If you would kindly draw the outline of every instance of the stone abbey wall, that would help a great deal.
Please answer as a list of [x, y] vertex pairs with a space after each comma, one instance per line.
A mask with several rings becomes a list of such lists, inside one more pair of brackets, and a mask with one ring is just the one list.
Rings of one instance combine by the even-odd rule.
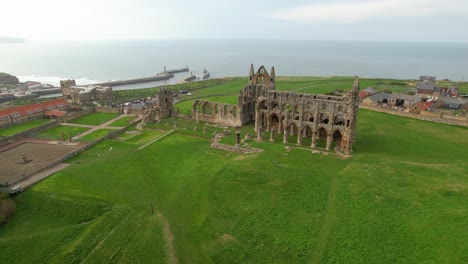
[[238, 127], [250, 122], [255, 122], [255, 129], [258, 135], [258, 141], [263, 139], [262, 132], [267, 130], [271, 134], [279, 133], [283, 135], [283, 142], [288, 144], [288, 138], [293, 135], [297, 136], [297, 144], [302, 144], [302, 140], [307, 137], [311, 138], [311, 149], [316, 147], [317, 139], [326, 140], [326, 149], [330, 151], [333, 141], [337, 142], [337, 150], [350, 154], [354, 140], [357, 112], [359, 105], [359, 80], [357, 76], [349, 93], [343, 96], [294, 93], [296, 92], [275, 91], [275, 70], [273, 66], [269, 74], [263, 65], [256, 72], [251, 64], [248, 84], [240, 92], [237, 105], [224, 104], [208, 101], [198, 100], [193, 103], [193, 118], [199, 121], [213, 122], [224, 125]]
[[193, 105], [192, 114], [193, 112], [193, 118], [198, 122], [200, 121], [217, 123], [221, 125], [228, 126], [238, 127], [242, 125], [240, 117], [240, 111], [238, 105], [224, 104], [210, 101], [202, 100], [196, 100]]

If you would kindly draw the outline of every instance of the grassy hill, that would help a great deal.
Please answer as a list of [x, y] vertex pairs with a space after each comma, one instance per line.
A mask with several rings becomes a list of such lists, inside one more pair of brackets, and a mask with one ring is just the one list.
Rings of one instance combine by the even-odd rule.
[[[468, 262], [468, 210], [466, 206], [468, 193], [467, 128], [444, 125], [368, 111], [360, 109], [353, 157], [341, 159], [333, 155], [312, 154], [306, 145], [288, 150], [282, 143], [252, 142], [253, 147], [264, 149], [262, 153], [242, 155], [211, 149], [209, 139], [213, 131], [222, 129], [207, 125], [209, 133], [202, 133], [201, 125], [189, 120], [166, 119], [159, 124], [149, 124], [143, 134], [125, 137], [125, 141], [107, 140], [69, 160], [70, 166], [16, 197], [17, 214], [7, 225], [0, 227], [0, 263], [84, 263], [119, 262], [144, 263], [191, 263], [460, 263]], [[278, 79], [278, 89], [295, 89], [327, 91], [327, 87], [349, 89], [352, 77], [332, 80], [308, 77]], [[231, 101], [245, 83], [245, 78], [235, 79], [231, 83], [195, 90], [193, 97], [221, 97]], [[165, 131], [173, 130], [173, 121], [180, 123], [174, 134], [163, 137]], [[160, 138], [139, 151], [145, 143]], [[242, 130], [243, 135], [252, 128], [247, 127]], [[176, 106], [189, 105], [189, 100]]]

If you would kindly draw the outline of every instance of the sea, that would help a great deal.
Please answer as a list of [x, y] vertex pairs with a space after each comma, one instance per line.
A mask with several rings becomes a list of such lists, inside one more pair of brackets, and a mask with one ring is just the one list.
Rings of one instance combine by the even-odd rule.
[[[231, 76], [247, 76], [251, 62], [257, 68], [262, 65], [269, 69], [275, 65], [276, 76], [353, 76], [383, 78], [418, 79], [420, 75], [435, 76], [439, 79], [449, 79], [455, 81], [464, 81], [468, 76], [468, 43], [460, 42], [393, 42], [292, 40], [268, 39], [262, 40], [236, 39], [226, 40], [208, 40], [94, 41], [53, 42], [49, 41], [27, 41], [23, 43], [0, 43], [0, 72], [5, 72], [16, 76], [22, 81], [38, 81], [58, 86], [61, 79], [75, 79], [78, 85], [151, 76], [163, 71], [164, 66], [169, 69], [188, 67], [193, 74], [200, 76], [205, 66], [212, 78]], [[117, 90], [143, 88], [171, 84], [188, 77], [189, 73], [185, 71], [166, 81], [162, 81], [113, 87]]]

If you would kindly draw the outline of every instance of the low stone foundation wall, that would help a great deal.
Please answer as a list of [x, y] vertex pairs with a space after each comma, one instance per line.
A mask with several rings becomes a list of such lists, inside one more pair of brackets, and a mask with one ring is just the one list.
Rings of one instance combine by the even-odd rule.
[[111, 139], [116, 137], [124, 132], [131, 126], [139, 120], [135, 119], [128, 125], [120, 129], [116, 130], [115, 130], [100, 138], [80, 148], [75, 150], [69, 154], [66, 155], [62, 157], [31, 173], [13, 182], [9, 183], [4, 187], [11, 187], [22, 182], [23, 181], [28, 178], [35, 174], [51, 168], [79, 154], [85, 150], [107, 139]]
[[386, 113], [399, 116], [411, 118], [428, 121], [439, 123], [452, 125], [456, 125], [468, 127], [468, 117], [460, 117], [444, 115], [440, 115], [442, 116], [437, 118], [438, 114], [432, 115], [434, 114], [429, 114], [425, 113], [421, 114], [416, 114], [398, 111], [393, 110], [385, 108], [369, 106], [367, 105], [362, 105], [358, 106], [362, 109], [365, 109], [373, 111]]
[[55, 120], [48, 123], [22, 132], [6, 137], [0, 139], [0, 146], [5, 145], [22, 138], [34, 134], [38, 133], [42, 131], [56, 126], [60, 124], [60, 120]]
[[255, 153], [263, 152], [264, 150], [263, 149], [251, 148], [244, 148], [228, 145], [217, 143], [216, 142], [211, 144], [211, 147], [214, 148], [223, 150], [233, 152], [242, 154]]
[[81, 111], [77, 112], [70, 112], [60, 121], [63, 122], [68, 122], [74, 119], [84, 116], [88, 115], [95, 112], [95, 111], [94, 107]]
[[121, 108], [111, 107], [95, 107], [95, 111], [97, 112], [110, 113], [119, 113], [119, 109]]

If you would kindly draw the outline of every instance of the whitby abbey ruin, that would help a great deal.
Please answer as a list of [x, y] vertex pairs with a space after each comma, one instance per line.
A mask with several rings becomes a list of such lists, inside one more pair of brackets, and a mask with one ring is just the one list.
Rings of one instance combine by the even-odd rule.
[[[335, 149], [343, 152], [348, 155], [352, 152], [352, 146], [354, 141], [357, 112], [359, 104], [359, 80], [356, 76], [351, 92], [341, 95], [330, 95], [308, 94], [275, 90], [275, 71], [273, 66], [269, 74], [263, 65], [255, 72], [251, 64], [248, 84], [240, 92], [237, 104], [226, 104], [203, 100], [194, 100], [191, 117], [198, 122], [210, 122], [225, 126], [239, 127], [251, 122], [255, 122], [255, 131], [257, 135], [257, 140], [263, 140], [263, 131], [270, 132], [270, 140], [274, 140], [274, 135], [278, 133], [283, 135], [283, 143], [289, 143], [289, 136], [297, 135], [297, 144], [301, 145], [304, 138], [311, 138], [311, 148], [317, 148], [317, 139], [326, 141], [326, 150], [331, 150], [332, 142], [336, 142]], [[146, 108], [144, 122], [159, 120], [159, 118], [170, 116], [174, 112], [171, 95], [167, 91], [161, 90], [158, 101]]]

